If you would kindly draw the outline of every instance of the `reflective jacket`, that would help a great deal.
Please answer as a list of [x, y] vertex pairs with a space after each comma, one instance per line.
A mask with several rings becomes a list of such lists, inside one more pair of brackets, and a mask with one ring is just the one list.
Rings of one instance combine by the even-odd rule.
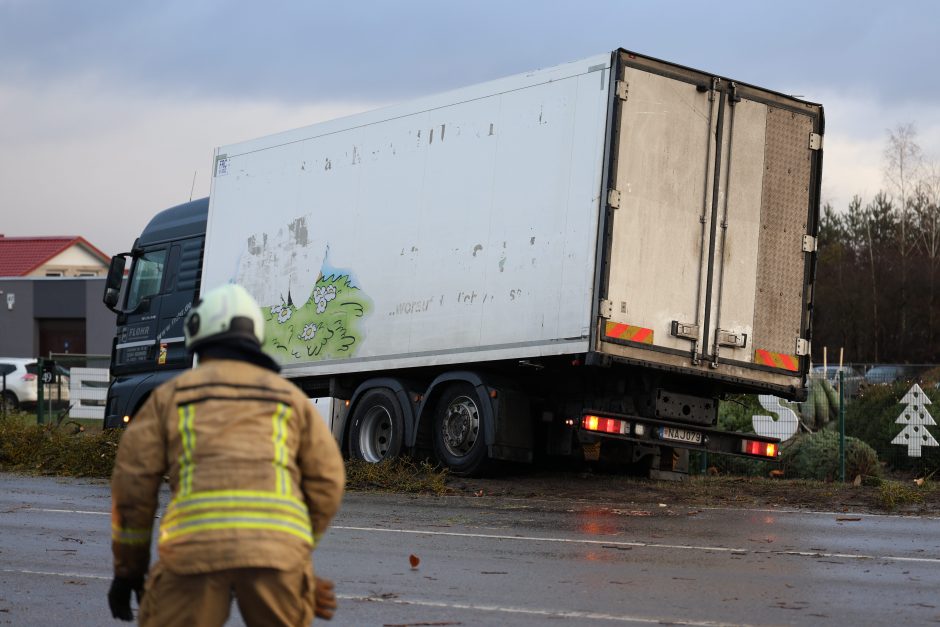
[[346, 476], [340, 452], [332, 434], [307, 397], [296, 386], [270, 371], [242, 361], [212, 360], [159, 386], [126, 428], [121, 440], [112, 477], [112, 542], [115, 576], [130, 577], [143, 575], [149, 566], [150, 544], [162, 477], [168, 476], [172, 498], [160, 523], [158, 538], [159, 557], [164, 567], [178, 574], [194, 574], [234, 568], [255, 567], [291, 570], [310, 561], [310, 552], [340, 506]]

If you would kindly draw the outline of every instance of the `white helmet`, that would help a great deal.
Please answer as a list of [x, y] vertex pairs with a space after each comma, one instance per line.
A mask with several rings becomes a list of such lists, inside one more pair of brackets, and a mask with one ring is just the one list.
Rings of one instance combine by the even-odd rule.
[[194, 352], [207, 343], [235, 339], [243, 339], [251, 341], [260, 347], [264, 339], [263, 320], [259, 305], [246, 289], [237, 284], [227, 284], [211, 290], [197, 300], [194, 307], [187, 317], [184, 326], [186, 347], [189, 352]]

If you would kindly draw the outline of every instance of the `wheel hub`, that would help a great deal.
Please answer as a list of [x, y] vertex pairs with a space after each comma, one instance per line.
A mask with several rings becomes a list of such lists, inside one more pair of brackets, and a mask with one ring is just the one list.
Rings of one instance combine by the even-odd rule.
[[359, 435], [359, 449], [364, 459], [369, 462], [376, 463], [385, 458], [391, 446], [392, 427], [392, 420], [389, 413], [385, 408], [378, 406], [370, 409], [363, 418], [363, 423]]
[[475, 402], [466, 396], [461, 396], [454, 399], [448, 407], [442, 423], [443, 443], [450, 454], [459, 457], [466, 455], [473, 448], [479, 434], [480, 425], [479, 418], [479, 411]]

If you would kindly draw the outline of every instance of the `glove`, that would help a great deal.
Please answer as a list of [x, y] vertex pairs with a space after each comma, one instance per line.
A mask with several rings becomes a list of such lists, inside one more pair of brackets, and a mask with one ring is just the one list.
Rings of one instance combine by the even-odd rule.
[[315, 577], [315, 616], [320, 619], [331, 620], [337, 608], [337, 603], [333, 581], [325, 578]]
[[134, 618], [131, 607], [131, 591], [136, 593], [137, 602], [139, 607], [143, 594], [144, 579], [142, 576], [129, 578], [115, 576], [108, 593], [108, 602], [113, 618], [125, 621], [133, 621]]

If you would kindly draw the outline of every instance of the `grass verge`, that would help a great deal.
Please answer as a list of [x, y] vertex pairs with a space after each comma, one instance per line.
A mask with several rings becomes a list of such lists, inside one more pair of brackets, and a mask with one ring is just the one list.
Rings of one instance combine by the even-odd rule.
[[[108, 478], [111, 474], [122, 430], [103, 430], [74, 422], [39, 425], [35, 424], [35, 416], [21, 413], [9, 416], [0, 422], [0, 470], [49, 475]], [[428, 463], [402, 458], [375, 464], [352, 460], [346, 462], [348, 490], [442, 495], [454, 492], [447, 485], [447, 473]]]
[[408, 458], [399, 458], [380, 462], [376, 464], [357, 460], [346, 460], [347, 478], [347, 489], [353, 491], [374, 491], [399, 493], [443, 495], [456, 492], [447, 485], [448, 473], [427, 462], [418, 462]]
[[[354, 492], [382, 492], [404, 494], [493, 496], [498, 497], [562, 498], [604, 502], [643, 502], [706, 506], [758, 507], [785, 506], [832, 511], [894, 511], [920, 513], [940, 511], [940, 490], [930, 477], [916, 480], [877, 480], [860, 484], [734, 476], [702, 476], [679, 482], [659, 482], [607, 473], [541, 472], [534, 468], [527, 468], [515, 476], [455, 480], [445, 471], [427, 462], [402, 458], [374, 464], [354, 460], [346, 461], [347, 489]], [[45, 475], [110, 478], [122, 430], [101, 431], [100, 427], [71, 423], [35, 425], [35, 416], [17, 414], [0, 421], [0, 470]]]
[[27, 414], [14, 414], [0, 422], [0, 470], [80, 477], [110, 477], [120, 433], [85, 427], [78, 423], [69, 423], [35, 425], [35, 417]]

